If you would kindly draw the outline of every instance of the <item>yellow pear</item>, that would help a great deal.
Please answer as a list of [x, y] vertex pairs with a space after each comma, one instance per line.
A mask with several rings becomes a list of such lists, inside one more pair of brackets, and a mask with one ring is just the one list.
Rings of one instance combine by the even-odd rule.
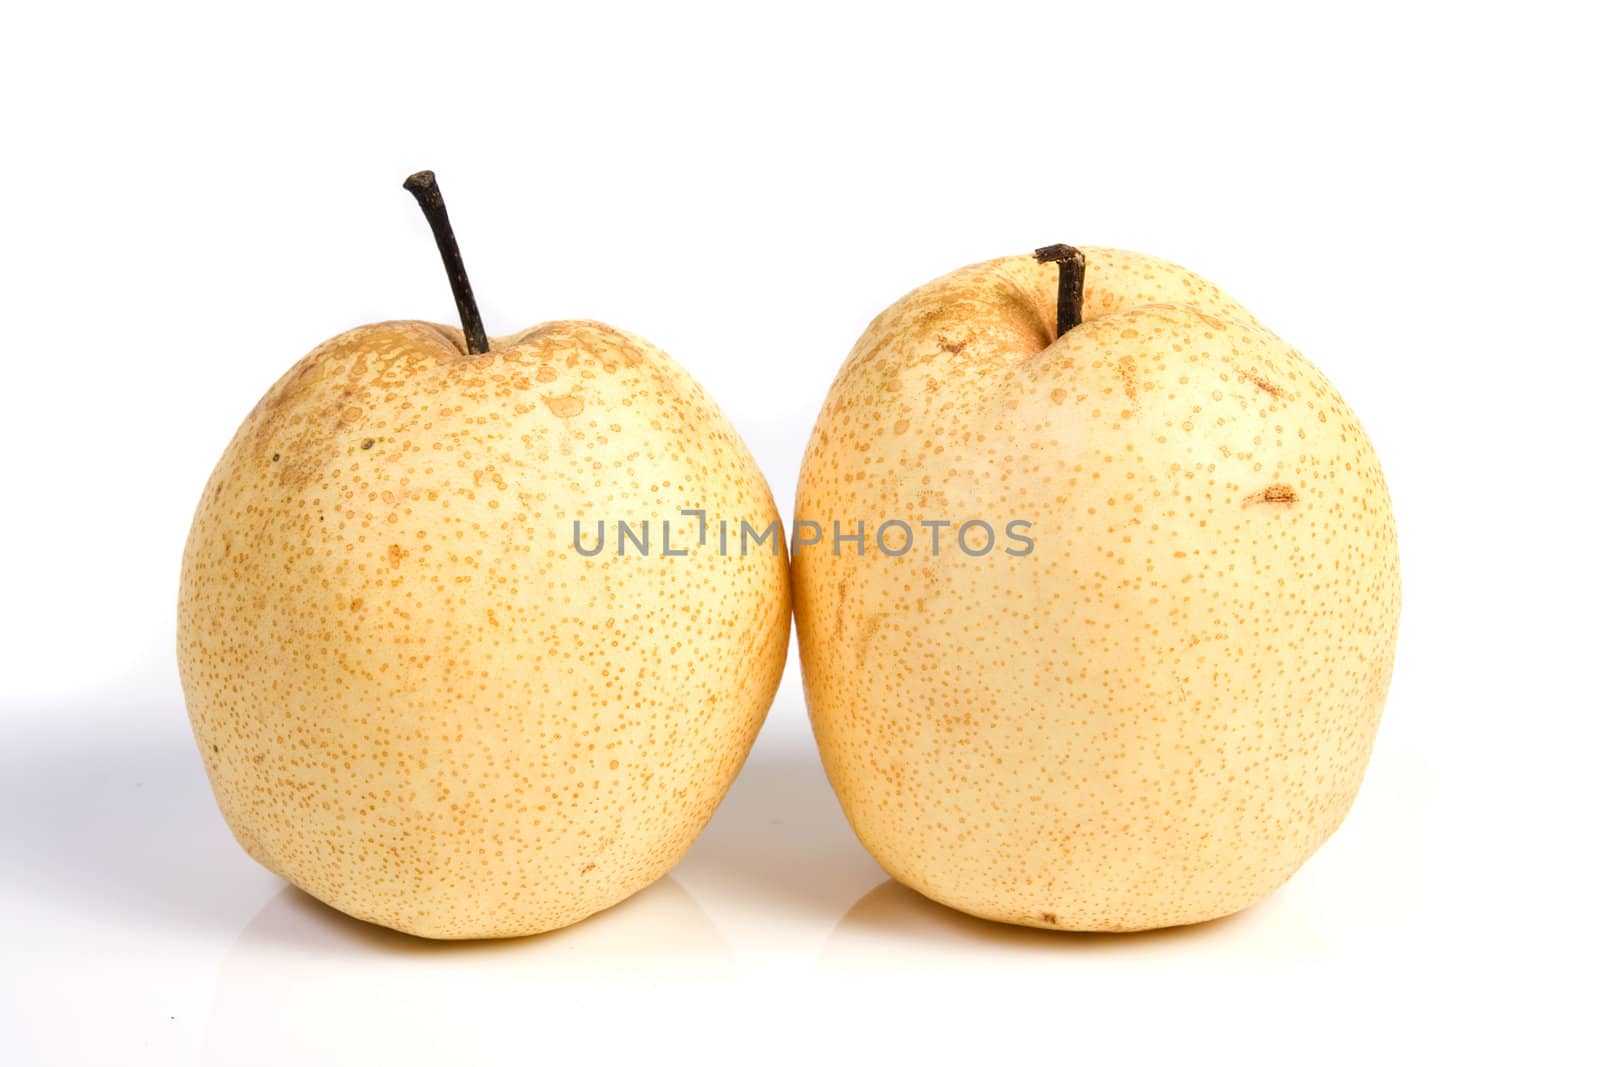
[[[558, 928], [617, 903], [665, 874], [696, 838], [741, 766], [770, 704], [785, 661], [789, 614], [786, 560], [779, 535], [745, 553], [716, 551], [720, 520], [764, 529], [779, 520], [763, 477], [731, 424], [686, 372], [645, 340], [592, 321], [551, 322], [503, 339], [486, 338], [431, 174], [407, 182], [430, 216], [462, 310], [466, 331], [416, 321], [360, 326], [316, 348], [276, 383], [244, 421], [204, 490], [184, 555], [178, 617], [179, 667], [195, 735], [224, 818], [251, 857], [346, 914], [435, 939], [517, 936]], [[596, 548], [598, 530], [622, 521], [632, 532]]]
[[835, 380], [809, 442], [798, 484], [793, 592], [810, 717], [829, 777], [860, 840], [894, 878], [933, 899], [980, 917], [1043, 928], [1122, 932], [1209, 920], [1247, 907], [1285, 881], [1337, 827], [1352, 804], [1369, 756], [1393, 666], [1400, 591], [1392, 508], [1375, 453], [1354, 415], [1319, 371], [1216, 287], [1177, 265], [1125, 251], [1054, 246], [1033, 257], [1000, 258], [951, 273], [908, 294], [870, 324]]

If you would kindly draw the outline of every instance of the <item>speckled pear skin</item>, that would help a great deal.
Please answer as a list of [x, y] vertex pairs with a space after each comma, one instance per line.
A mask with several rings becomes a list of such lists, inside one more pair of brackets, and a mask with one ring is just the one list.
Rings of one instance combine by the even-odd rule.
[[[895, 879], [935, 900], [982, 918], [1066, 931], [1129, 931], [1199, 922], [1242, 910], [1284, 882], [1337, 827], [1351, 806], [1368, 760], [1392, 672], [1400, 599], [1396, 538], [1388, 492], [1369, 438], [1330, 383], [1305, 359], [1214, 286], [1180, 267], [1143, 255], [1088, 247], [1084, 324], [1054, 339], [1058, 268], [1018, 256], [970, 266], [914, 290], [871, 323], [833, 384], [810, 440], [799, 479], [796, 519], [869, 523], [866, 550], [799, 547], [791, 573], [807, 701], [826, 771], [861, 842]], [[935, 559], [924, 542], [894, 559], [872, 544], [873, 523], [889, 519], [1031, 521], [1032, 554], [969, 557], [945, 543]]]
[[762, 475], [727, 419], [686, 372], [646, 341], [594, 322], [550, 322], [468, 356], [459, 330], [414, 321], [361, 326], [318, 347], [286, 374], [248, 415], [205, 488], [184, 554], [178, 617], [178, 661], [194, 732], [221, 810], [240, 843], [259, 862], [330, 905], [361, 919], [431, 938], [520, 936], [563, 927], [620, 901], [667, 873], [700, 832], [741, 766], [770, 704], [785, 662], [789, 616], [786, 557], [764, 548], [743, 557], [697, 547], [695, 520], [673, 523], [674, 559], [661, 555], [657, 524], [650, 555], [583, 557], [571, 547], [574, 518], [592, 548], [596, 521], [676, 519], [683, 507], [763, 528], [778, 517]]

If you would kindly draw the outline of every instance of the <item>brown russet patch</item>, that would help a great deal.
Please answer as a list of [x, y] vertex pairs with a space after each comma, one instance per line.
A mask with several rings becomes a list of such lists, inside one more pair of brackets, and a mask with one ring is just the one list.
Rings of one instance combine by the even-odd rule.
[[1283, 394], [1282, 388], [1268, 380], [1259, 373], [1252, 371], [1243, 371], [1240, 376], [1253, 385], [1269, 394], [1275, 398], [1281, 398]]
[[1123, 391], [1129, 400], [1137, 407], [1138, 399], [1137, 365], [1133, 356], [1123, 356], [1117, 361], [1116, 372], [1121, 382]]
[[1277, 483], [1268, 486], [1261, 491], [1246, 498], [1244, 504], [1293, 504], [1299, 499], [1294, 487], [1285, 484]]
[[571, 394], [562, 396], [546, 396], [541, 398], [549, 410], [559, 418], [571, 418], [581, 413], [584, 409], [584, 400], [580, 397]]

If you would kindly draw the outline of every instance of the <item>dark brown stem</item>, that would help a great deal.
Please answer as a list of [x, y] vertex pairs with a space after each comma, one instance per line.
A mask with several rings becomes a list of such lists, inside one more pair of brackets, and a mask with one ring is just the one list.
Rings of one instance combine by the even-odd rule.
[[446, 268], [470, 354], [483, 354], [489, 351], [488, 341], [454, 233], [449, 221], [445, 203], [433, 172], [424, 170], [411, 175], [404, 183], [404, 188], [413, 194], [430, 226]]
[[1082, 309], [1086, 263], [1083, 253], [1072, 246], [1057, 244], [1037, 249], [1033, 255], [1039, 263], [1056, 262], [1060, 267], [1057, 309], [1057, 339], [1082, 323]]

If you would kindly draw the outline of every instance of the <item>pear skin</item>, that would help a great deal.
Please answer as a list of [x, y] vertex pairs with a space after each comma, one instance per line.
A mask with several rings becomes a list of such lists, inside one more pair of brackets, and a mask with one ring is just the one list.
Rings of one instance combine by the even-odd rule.
[[[551, 322], [469, 354], [460, 330], [416, 321], [356, 328], [316, 348], [276, 383], [245, 420], [205, 487], [183, 558], [178, 625], [179, 666], [194, 732], [222, 813], [248, 854], [314, 896], [357, 918], [436, 939], [517, 936], [563, 927], [620, 901], [666, 874], [700, 832], [745, 759], [784, 669], [790, 609], [784, 551], [723, 555], [701, 547], [684, 507], [762, 527], [779, 519], [763, 477], [731, 424], [689, 375], [647, 341], [594, 322]], [[591, 548], [596, 522], [674, 520], [672, 553], [618, 556], [613, 541], [592, 558], [573, 550], [574, 520]]]
[[[1171, 263], [1132, 253], [1088, 247], [1081, 324], [1056, 337], [1057, 268], [1021, 256], [961, 269], [911, 292], [870, 324], [834, 382], [806, 449], [795, 519], [867, 527], [866, 545], [797, 549], [792, 587], [809, 711], [827, 773], [861, 842], [895, 879], [937, 901], [988, 919], [1057, 930], [1128, 931], [1200, 922], [1241, 910], [1278, 887], [1332, 834], [1351, 806], [1368, 760], [1392, 672], [1400, 599], [1396, 537], [1388, 492], [1374, 450], [1355, 416], [1318, 369], [1214, 285]], [[1000, 538], [988, 554], [970, 555], [953, 541], [959, 525], [986, 520]], [[872, 527], [891, 518], [909, 523], [917, 537], [907, 552], [897, 531], [878, 544]], [[949, 521], [939, 554], [931, 553], [924, 521]], [[1021, 519], [1032, 551], [1000, 531]]]

